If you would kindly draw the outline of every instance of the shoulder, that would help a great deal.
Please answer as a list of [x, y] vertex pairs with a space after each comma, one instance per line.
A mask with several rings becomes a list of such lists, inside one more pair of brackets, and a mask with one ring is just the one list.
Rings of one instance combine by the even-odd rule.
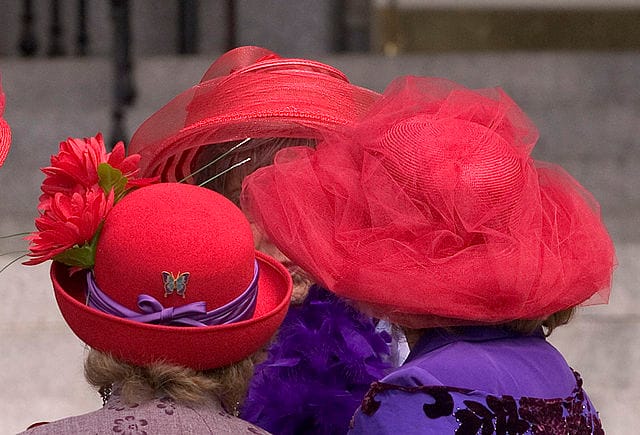
[[349, 434], [392, 434], [396, 433], [409, 434], [433, 434], [454, 433], [459, 427], [458, 415], [455, 411], [460, 400], [471, 400], [481, 394], [470, 390], [450, 388], [443, 386], [405, 386], [376, 382], [372, 386], [352, 420]]
[[249, 433], [264, 434], [265, 432], [249, 423], [228, 414], [218, 407], [198, 406], [193, 407], [179, 404], [168, 398], [159, 398], [145, 403], [128, 405], [114, 399], [101, 409], [87, 414], [70, 417], [58, 421], [36, 426], [23, 433], [29, 435], [46, 434], [50, 435], [76, 433], [112, 434], [115, 433], [151, 433], [159, 435], [181, 433], [214, 433], [218, 434]]
[[478, 433], [482, 428], [482, 433], [528, 433], [540, 431], [546, 433], [586, 433], [602, 435], [604, 433], [596, 410], [583, 390], [579, 376], [576, 374], [576, 387], [570, 396], [560, 398], [516, 397], [509, 395], [496, 395], [477, 390], [442, 386], [403, 386], [378, 382], [374, 383], [352, 420], [351, 434], [390, 434], [401, 433], [405, 434]]
[[441, 385], [479, 390], [494, 394], [508, 394], [518, 396], [549, 397], [563, 397], [571, 393], [576, 385], [573, 372], [561, 354], [543, 338], [533, 337], [522, 337], [481, 341], [456, 341], [414, 356], [409, 362], [382, 380], [397, 385], [413, 386], [424, 385]]
[[[241, 433], [254, 434], [263, 434], [267, 435], [270, 433], [263, 429], [249, 422], [237, 417], [231, 415], [221, 410], [217, 410], [215, 413], [205, 408], [196, 410], [200, 415], [204, 424], [211, 429], [211, 433], [220, 434], [237, 434]], [[190, 431], [188, 426], [181, 428], [181, 432], [174, 432], [177, 433], [202, 433], [197, 431], [195, 427]]]

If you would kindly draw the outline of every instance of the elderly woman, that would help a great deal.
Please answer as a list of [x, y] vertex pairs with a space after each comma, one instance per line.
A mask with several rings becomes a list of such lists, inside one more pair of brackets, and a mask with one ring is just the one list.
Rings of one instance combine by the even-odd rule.
[[352, 422], [352, 434], [603, 433], [597, 411], [583, 389], [583, 382], [544, 336], [568, 321], [576, 306], [607, 302], [615, 263], [614, 248], [592, 196], [559, 167], [534, 160], [529, 156], [538, 136], [534, 126], [514, 102], [500, 89], [472, 90], [443, 79], [407, 77], [397, 79], [358, 123], [318, 144], [317, 149], [291, 148], [278, 152], [273, 166], [262, 168], [245, 179], [242, 204], [280, 250], [324, 286], [374, 316], [388, 319], [406, 331], [412, 350], [403, 366], [373, 385]]
[[[334, 67], [313, 60], [284, 58], [268, 50], [257, 47], [240, 47], [225, 54], [213, 63], [198, 84], [180, 94], [141, 125], [132, 138], [131, 150], [142, 155], [143, 175], [158, 175], [163, 180], [181, 180], [213, 189], [238, 204], [243, 179], [257, 169], [271, 164], [276, 151], [293, 146], [314, 147], [318, 138], [354, 122], [380, 97], [377, 93], [351, 84], [343, 73]], [[294, 279], [292, 306], [264, 362], [257, 367], [242, 414], [247, 419], [275, 433], [345, 433], [353, 413], [361, 401], [371, 382], [383, 376], [390, 367], [389, 334], [377, 331], [375, 322], [317, 285], [308, 291], [312, 283], [305, 271], [282, 255], [260, 231], [254, 231], [256, 248], [277, 258], [287, 266]]]
[[31, 265], [52, 259], [51, 277], [59, 310], [74, 333], [90, 347], [85, 364], [86, 379], [101, 393], [105, 406], [94, 412], [32, 427], [25, 433], [34, 434], [104, 433], [145, 434], [208, 433], [265, 433], [237, 416], [253, 371], [253, 357], [269, 342], [287, 312], [293, 284], [285, 268], [273, 258], [254, 250], [251, 226], [237, 207], [218, 193], [200, 187], [175, 183], [152, 184], [154, 180], [137, 178], [137, 155], [126, 157], [121, 143], [108, 155], [100, 137], [83, 140], [71, 139], [61, 144], [61, 150], [47, 169], [36, 224], [38, 231], [31, 236]]

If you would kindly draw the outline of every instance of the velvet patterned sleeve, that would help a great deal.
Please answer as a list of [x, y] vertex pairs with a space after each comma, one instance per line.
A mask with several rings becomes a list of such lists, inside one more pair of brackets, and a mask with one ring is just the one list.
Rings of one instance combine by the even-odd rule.
[[350, 434], [442, 434], [449, 433], [458, 435], [487, 434], [543, 434], [558, 434], [562, 433], [604, 435], [599, 416], [582, 387], [581, 378], [576, 374], [576, 388], [570, 396], [563, 398], [549, 398], [515, 397], [507, 395], [495, 395], [476, 390], [442, 386], [404, 386], [380, 382], [375, 382], [365, 397], [361, 406], [356, 412], [352, 420]]

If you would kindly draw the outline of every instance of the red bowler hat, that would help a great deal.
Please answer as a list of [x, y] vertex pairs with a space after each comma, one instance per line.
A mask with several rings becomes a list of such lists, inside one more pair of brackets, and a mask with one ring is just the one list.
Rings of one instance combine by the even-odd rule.
[[2, 166], [8, 154], [11, 142], [11, 131], [8, 123], [4, 120], [3, 116], [5, 105], [5, 96], [2, 90], [2, 86], [0, 81], [0, 167]]
[[323, 130], [332, 130], [354, 121], [368, 109], [379, 97], [377, 93], [351, 84], [342, 72], [328, 65], [313, 60], [283, 58], [264, 48], [249, 46], [237, 48], [226, 53], [214, 62], [198, 84], [179, 95], [145, 121], [134, 134], [129, 146], [132, 153], [140, 153], [142, 174], [146, 176], [158, 176], [167, 181], [177, 181], [189, 176], [197, 169], [192, 167], [193, 160], [203, 146], [251, 138], [290, 138], [313, 139], [319, 138]]
[[245, 178], [241, 200], [244, 209], [286, 256], [338, 295], [351, 299], [377, 317], [383, 317], [412, 328], [482, 323], [493, 324], [519, 319], [538, 319], [580, 304], [607, 302], [615, 260], [614, 246], [600, 217], [598, 204], [588, 191], [558, 166], [533, 160], [529, 155], [538, 137], [537, 129], [520, 109], [501, 89], [473, 90], [443, 79], [407, 77], [396, 80], [361, 121], [312, 149], [298, 147], [283, 149], [275, 156], [274, 164], [260, 169]]
[[163, 361], [200, 370], [225, 366], [241, 360], [256, 352], [271, 339], [285, 316], [291, 295], [292, 281], [286, 269], [274, 259], [254, 250], [250, 225], [240, 210], [224, 197], [205, 188], [177, 183], [165, 183], [146, 186], [128, 193], [107, 214], [96, 244], [94, 270], [71, 273], [68, 266], [54, 260], [51, 270], [56, 299], [63, 316], [76, 335], [91, 347], [133, 364], [142, 365]]

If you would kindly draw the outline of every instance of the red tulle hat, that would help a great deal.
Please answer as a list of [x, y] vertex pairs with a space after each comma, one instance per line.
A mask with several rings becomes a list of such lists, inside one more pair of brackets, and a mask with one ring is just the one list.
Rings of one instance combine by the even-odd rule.
[[[286, 269], [272, 258], [254, 250], [250, 225], [240, 210], [224, 197], [205, 188], [177, 183], [161, 183], [134, 190], [117, 203], [107, 216], [98, 239], [93, 272], [70, 273], [70, 268], [54, 260], [51, 271], [56, 300], [65, 319], [76, 335], [91, 347], [133, 364], [142, 365], [163, 361], [200, 370], [222, 367], [239, 361], [256, 352], [271, 339], [285, 316], [291, 295], [292, 281]], [[253, 314], [244, 315], [244, 320], [210, 326], [188, 326], [147, 323], [118, 316], [92, 306], [92, 279], [104, 298], [124, 311], [145, 311], [140, 296], [162, 307], [149, 315], [179, 318], [189, 306], [208, 311], [230, 306], [258, 280]]]
[[518, 319], [538, 319], [580, 304], [607, 303], [615, 261], [614, 246], [602, 222], [596, 200], [560, 167], [533, 160], [529, 155], [538, 137], [537, 129], [513, 101], [500, 89], [471, 90], [444, 79], [407, 77], [397, 79], [360, 122], [318, 144], [316, 150], [298, 147], [280, 150], [272, 166], [259, 169], [244, 180], [242, 206], [284, 254], [336, 294], [352, 300], [374, 315], [414, 328], [470, 324], [495, 324]]
[[141, 166], [143, 176], [159, 176], [166, 181], [179, 181], [193, 172], [192, 162], [202, 146], [250, 138], [290, 138], [313, 139], [320, 137], [319, 130], [336, 128], [354, 121], [380, 96], [375, 92], [350, 84], [346, 76], [336, 68], [313, 60], [283, 58], [268, 50], [259, 47], [247, 46], [228, 51], [212, 64], [199, 83], [176, 97], [144, 122], [134, 134], [129, 146], [130, 151], [142, 155]]
[[3, 116], [5, 105], [5, 96], [2, 90], [1, 80], [0, 83], [0, 167], [2, 166], [8, 154], [11, 142], [11, 131], [8, 123], [4, 120]]

